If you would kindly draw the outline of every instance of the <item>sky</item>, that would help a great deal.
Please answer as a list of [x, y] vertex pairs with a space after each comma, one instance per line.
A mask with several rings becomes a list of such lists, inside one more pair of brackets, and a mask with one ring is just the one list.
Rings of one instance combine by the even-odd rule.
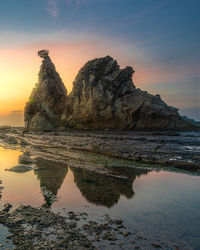
[[200, 5], [200, 0], [27, 0], [0, 0], [0, 126], [5, 124], [19, 126], [23, 125], [23, 111], [32, 89], [37, 81], [37, 76], [42, 59], [37, 56], [37, 51], [41, 49], [49, 49], [51, 58], [68, 91], [71, 91], [73, 81], [80, 68], [89, 60], [109, 55], [116, 59], [122, 68], [128, 65], [133, 67], [135, 71], [133, 81], [136, 87], [154, 94], [160, 94], [163, 100], [168, 104], [178, 108], [181, 114], [200, 121], [200, 17], [199, 13]]

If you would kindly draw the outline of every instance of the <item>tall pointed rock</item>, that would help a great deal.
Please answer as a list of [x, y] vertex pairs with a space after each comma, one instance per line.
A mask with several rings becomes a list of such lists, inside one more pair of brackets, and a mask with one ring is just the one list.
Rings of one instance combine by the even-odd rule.
[[41, 131], [49, 131], [57, 129], [62, 126], [61, 117], [63, 111], [66, 104], [67, 91], [59, 75], [56, 70], [56, 69], [49, 56], [47, 50], [42, 50], [37, 53], [43, 59], [38, 76], [38, 84], [37, 82], [34, 89], [33, 89], [28, 102], [27, 103], [25, 109], [25, 126], [26, 130]]

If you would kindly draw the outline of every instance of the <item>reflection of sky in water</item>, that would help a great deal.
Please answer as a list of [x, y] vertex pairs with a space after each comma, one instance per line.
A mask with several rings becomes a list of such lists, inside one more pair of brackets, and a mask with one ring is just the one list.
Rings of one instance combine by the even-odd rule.
[[61, 211], [63, 207], [68, 211], [73, 210], [75, 211], [88, 212], [91, 219], [96, 218], [106, 213], [114, 217], [119, 217], [123, 219], [130, 229], [136, 229], [142, 232], [151, 238], [177, 243], [177, 238], [179, 243], [183, 248], [190, 249], [190, 245], [194, 248], [200, 247], [199, 231], [200, 211], [199, 212], [200, 202], [199, 196], [200, 190], [200, 177], [177, 173], [163, 171], [133, 170], [129, 169], [124, 172], [121, 169], [120, 172], [129, 177], [129, 181], [114, 179], [78, 169], [72, 169], [49, 162], [41, 162], [39, 167], [43, 167], [44, 169], [36, 172], [32, 171], [22, 174], [8, 172], [3, 170], [17, 164], [20, 153], [16, 151], [6, 150], [0, 149], [0, 178], [3, 182], [4, 189], [2, 195], [2, 201], [11, 203], [15, 205], [21, 204], [29, 204], [33, 206], [52, 206], [53, 211]]

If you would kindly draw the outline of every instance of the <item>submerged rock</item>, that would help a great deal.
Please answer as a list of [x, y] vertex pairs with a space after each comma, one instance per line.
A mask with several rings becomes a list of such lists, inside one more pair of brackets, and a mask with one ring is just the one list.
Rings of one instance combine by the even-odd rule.
[[44, 50], [38, 52], [39, 56], [43, 58], [42, 64], [40, 70], [38, 77], [38, 82], [32, 92], [28, 102], [27, 103], [25, 109], [25, 127], [27, 130], [44, 131], [49, 131], [57, 129], [61, 126], [61, 115], [65, 106], [66, 100], [66, 96], [67, 92], [65, 87], [50, 58], [48, 55], [48, 51]]
[[23, 173], [27, 172], [33, 169], [33, 167], [21, 164], [20, 164], [18, 165], [17, 165], [9, 169], [5, 169], [8, 171], [14, 172]]
[[121, 129], [144, 130], [189, 130], [200, 129], [200, 124], [180, 116], [177, 109], [167, 105], [158, 95], [152, 95], [135, 87], [132, 80], [132, 76], [134, 72], [133, 68], [129, 66], [123, 69], [120, 68], [116, 60], [109, 56], [89, 61], [79, 72], [73, 84], [73, 91], [66, 97], [66, 90], [49, 56], [47, 50], [42, 50], [37, 53], [44, 59], [40, 70], [38, 83], [32, 93], [29, 101], [26, 106], [25, 113], [25, 127], [29, 130], [48, 130], [63, 129], [69, 127], [80, 129]]

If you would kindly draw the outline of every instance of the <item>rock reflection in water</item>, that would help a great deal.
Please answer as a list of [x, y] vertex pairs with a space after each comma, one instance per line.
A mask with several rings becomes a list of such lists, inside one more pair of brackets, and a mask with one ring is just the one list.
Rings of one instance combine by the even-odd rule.
[[135, 179], [141, 175], [148, 174], [151, 170], [141, 169], [137, 169], [121, 167], [116, 167], [118, 168], [117, 173], [126, 177], [126, 179], [120, 178], [122, 179], [107, 176], [86, 170], [73, 168], [69, 168], [73, 171], [74, 177], [74, 181], [84, 197], [90, 202], [99, 205], [105, 206], [109, 208], [113, 207], [119, 201], [121, 194], [128, 198], [132, 198], [134, 194], [133, 187], [133, 183]]
[[66, 175], [68, 171], [68, 168], [66, 164], [64, 164], [53, 161], [48, 160], [40, 159], [37, 164], [38, 170], [35, 170], [34, 172], [40, 182], [41, 191], [43, 195], [45, 202], [46, 203], [42, 206], [45, 207], [50, 208], [53, 203], [57, 200], [57, 193], [61, 186]]

